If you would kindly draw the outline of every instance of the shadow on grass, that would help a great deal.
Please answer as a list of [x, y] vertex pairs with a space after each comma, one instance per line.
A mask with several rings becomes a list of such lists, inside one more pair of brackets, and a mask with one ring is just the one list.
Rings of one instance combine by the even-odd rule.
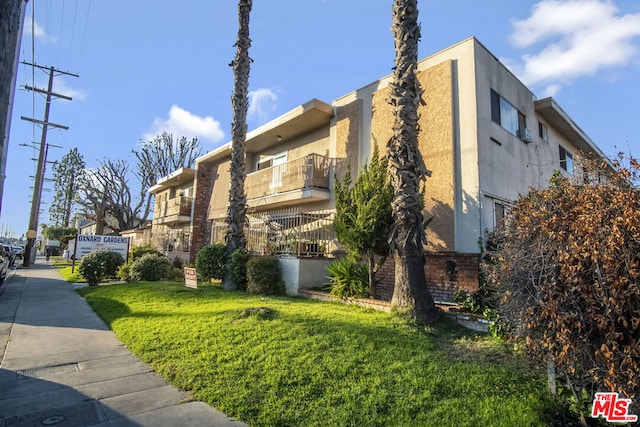
[[[132, 322], [118, 322], [118, 335], [133, 341], [124, 343], [144, 354], [137, 354], [179, 387], [194, 391], [199, 398], [257, 425], [298, 425], [315, 411], [321, 415], [330, 405], [339, 415], [326, 425], [346, 425], [348, 420], [364, 423], [373, 419], [392, 420], [401, 414], [405, 423], [434, 412], [436, 416], [465, 412], [466, 408], [480, 407], [466, 425], [487, 425], [496, 412], [506, 412], [509, 405], [521, 405], [515, 411], [533, 413], [524, 424], [542, 425], [552, 407], [544, 397], [543, 383], [517, 367], [519, 360], [492, 337], [465, 329], [446, 316], [429, 327], [412, 325], [387, 314], [357, 307], [300, 298], [259, 296], [213, 288], [192, 290], [175, 284], [124, 284], [82, 290], [88, 302], [109, 327], [118, 319], [130, 318]], [[502, 419], [498, 424], [519, 425]]]
[[[420, 351], [433, 351], [453, 362], [495, 365], [518, 365], [522, 362], [506, 344], [485, 334], [468, 330], [445, 316], [432, 325], [423, 326], [407, 324], [402, 318], [396, 318], [372, 310], [296, 297], [272, 296], [268, 297], [252, 295], [241, 292], [224, 291], [214, 287], [195, 290], [174, 285], [158, 285], [158, 293], [154, 293], [161, 307], [164, 303], [167, 308], [134, 310], [114, 297], [98, 296], [95, 292], [102, 293], [100, 288], [85, 288], [81, 292], [94, 310], [111, 329], [114, 321], [123, 318], [141, 318], [149, 320], [165, 318], [185, 319], [186, 324], [193, 323], [195, 319], [209, 319], [217, 325], [239, 326], [243, 323], [274, 321], [283, 325], [285, 331], [298, 333], [303, 337], [313, 336], [317, 339], [324, 336], [329, 340], [341, 341], [349, 336], [378, 345], [392, 344], [400, 348], [421, 337], [425, 338], [420, 345]], [[366, 317], [369, 313], [373, 318], [386, 317], [385, 322], [357, 319], [351, 316], [355, 309]], [[182, 311], [179, 307], [195, 303], [203, 307], [192, 312]], [[217, 299], [238, 306], [230, 309], [227, 304], [219, 307], [208, 306]], [[335, 308], [336, 312], [332, 317], [326, 312], [318, 312], [317, 307]], [[136, 287], [135, 283], [112, 286]], [[148, 288], [140, 291], [147, 292]]]

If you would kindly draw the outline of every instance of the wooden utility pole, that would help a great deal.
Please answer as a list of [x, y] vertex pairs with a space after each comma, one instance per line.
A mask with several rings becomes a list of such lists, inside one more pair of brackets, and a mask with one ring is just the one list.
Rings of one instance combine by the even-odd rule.
[[50, 71], [49, 72], [48, 90], [44, 90], [29, 86], [25, 86], [25, 88], [39, 93], [46, 94], [46, 100], [44, 118], [42, 121], [22, 116], [21, 119], [42, 125], [42, 130], [39, 153], [34, 185], [28, 229], [27, 234], [27, 243], [23, 257], [23, 266], [28, 267], [35, 259], [35, 252], [34, 248], [37, 235], [38, 219], [39, 215], [46, 160], [48, 148], [46, 141], [48, 127], [58, 128], [68, 130], [67, 126], [52, 123], [48, 121], [49, 117], [50, 107], [52, 97], [62, 98], [70, 101], [72, 98], [65, 95], [57, 94], [52, 91], [53, 87], [53, 80], [56, 74], [61, 74], [79, 77], [77, 74], [56, 70], [53, 66], [49, 67], [45, 67], [30, 63], [23, 62], [24, 64]]

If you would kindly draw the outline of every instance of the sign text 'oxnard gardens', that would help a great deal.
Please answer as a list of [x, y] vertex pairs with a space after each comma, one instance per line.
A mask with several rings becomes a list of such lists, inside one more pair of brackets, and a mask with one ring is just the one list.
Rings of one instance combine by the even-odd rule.
[[75, 240], [75, 248], [70, 248], [70, 252], [74, 257], [74, 259], [78, 260], [91, 252], [99, 249], [103, 249], [118, 253], [126, 260], [127, 258], [129, 246], [129, 237], [102, 235], [85, 235], [79, 234]]

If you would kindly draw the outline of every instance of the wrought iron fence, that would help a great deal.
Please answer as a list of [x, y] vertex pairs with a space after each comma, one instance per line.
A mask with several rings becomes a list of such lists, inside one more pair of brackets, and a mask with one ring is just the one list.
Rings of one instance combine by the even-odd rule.
[[[334, 211], [330, 210], [306, 212], [299, 208], [287, 209], [248, 213], [245, 228], [245, 234], [247, 241], [247, 250], [255, 254], [300, 257], [333, 257], [341, 252], [333, 227]], [[212, 241], [217, 242], [223, 242], [227, 226], [225, 222], [213, 222]]]

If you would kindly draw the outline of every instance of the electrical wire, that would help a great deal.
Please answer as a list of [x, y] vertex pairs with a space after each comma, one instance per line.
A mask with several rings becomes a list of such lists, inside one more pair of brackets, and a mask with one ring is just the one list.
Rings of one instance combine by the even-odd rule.
[[[35, 64], [35, 7], [36, 1], [32, 0], [31, 5], [32, 9], [31, 20], [31, 58], [32, 64]], [[32, 90], [32, 117], [36, 117], [35, 114], [35, 100], [36, 92]], [[35, 87], [35, 67], [32, 66], [31, 69], [32, 79], [31, 83], [32, 87]], [[32, 123], [32, 144], [36, 139], [36, 128], [35, 123]], [[35, 161], [34, 164], [34, 176], [37, 170]], [[34, 146], [33, 156], [35, 159], [35, 148]]]
[[89, 20], [89, 14], [91, 7], [91, 0], [89, 0], [87, 4], [87, 9], [86, 13], [84, 26], [81, 40], [80, 51], [80, 64], [78, 65], [82, 65], [82, 61], [84, 48], [84, 44], [86, 33], [87, 28]]

